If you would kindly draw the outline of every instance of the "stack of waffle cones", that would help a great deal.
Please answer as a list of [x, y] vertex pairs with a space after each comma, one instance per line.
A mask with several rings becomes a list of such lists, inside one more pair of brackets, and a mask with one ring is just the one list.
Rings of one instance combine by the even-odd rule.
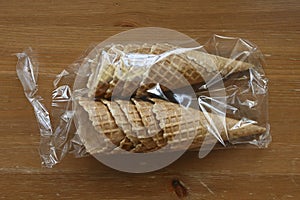
[[[130, 101], [121, 100], [113, 101], [101, 100], [103, 101], [92, 101], [88, 99], [80, 98], [79, 103], [89, 115], [89, 118], [97, 132], [106, 136], [108, 140], [104, 141], [105, 145], [99, 143], [100, 147], [97, 147], [97, 152], [113, 152], [112, 148], [107, 148], [111, 142], [115, 147], [115, 149], [123, 149], [127, 151], [138, 152], [149, 152], [154, 151], [166, 146], [171, 150], [183, 150], [186, 141], [191, 144], [190, 148], [195, 148], [200, 147], [206, 135], [209, 134], [209, 128], [207, 125], [207, 117], [201, 111], [184, 107], [178, 104], [159, 99], [153, 98], [149, 101], [134, 99]], [[241, 137], [265, 133], [266, 129], [253, 124], [249, 124], [238, 126], [239, 121], [231, 118], [226, 117], [226, 128], [219, 134], [224, 141], [235, 139]], [[208, 113], [208, 117], [212, 119], [214, 114]]]
[[[184, 87], [190, 85], [202, 83], [206, 81], [217, 74], [225, 77], [231, 74], [247, 70], [253, 67], [251, 64], [206, 53], [198, 50], [181, 48], [167, 44], [156, 44], [152, 45], [148, 44], [138, 45], [129, 44], [127, 45], [115, 45], [109, 46], [96, 55], [91, 55], [91, 59], [95, 62], [90, 66], [92, 71], [87, 86], [90, 89], [89, 96], [97, 99], [104, 98], [110, 98], [113, 92], [118, 93], [118, 96], [128, 97], [135, 93], [137, 97], [147, 96], [147, 90], [156, 84], [167, 85], [172, 81], [172, 89]], [[177, 74], [181, 74], [182, 77], [178, 77]]]
[[[243, 62], [229, 59], [209, 54], [193, 49], [180, 49], [169, 44], [158, 44], [152, 45], [148, 44], [138, 45], [129, 44], [127, 45], [115, 45], [107, 46], [99, 52], [91, 55], [83, 65], [89, 65], [91, 74], [87, 84], [89, 98], [79, 98], [77, 103], [86, 111], [95, 130], [101, 137], [101, 143], [93, 142], [93, 145], [85, 144], [88, 152], [103, 152], [107, 153], [120, 152], [121, 149], [137, 153], [150, 152], [163, 148], [170, 150], [182, 150], [186, 143], [191, 144], [189, 148], [195, 148], [200, 147], [206, 135], [211, 133], [207, 118], [213, 119], [216, 115], [197, 110], [159, 99], [147, 97], [147, 90], [157, 83], [166, 86], [171, 83], [170, 89], [182, 88], [188, 84], [198, 84], [206, 81], [204, 77], [208, 78], [218, 74], [225, 78], [230, 74], [250, 69], [253, 65]], [[223, 130], [218, 133], [223, 142], [242, 137], [255, 135], [264, 133], [267, 129], [250, 123], [241, 125], [239, 120], [226, 117]], [[120, 97], [134, 97], [129, 100], [111, 99], [116, 94]]]

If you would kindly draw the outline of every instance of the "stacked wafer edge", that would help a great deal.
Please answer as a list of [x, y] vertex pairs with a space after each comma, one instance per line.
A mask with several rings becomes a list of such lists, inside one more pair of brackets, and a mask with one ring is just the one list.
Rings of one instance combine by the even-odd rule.
[[[186, 86], [186, 84], [196, 84], [204, 81], [204, 77], [209, 78], [218, 73], [223, 77], [236, 72], [247, 70], [253, 66], [248, 63], [229, 59], [209, 54], [193, 49], [179, 49], [169, 44], [158, 44], [152, 45], [148, 44], [138, 45], [130, 44], [126, 45], [110, 45], [99, 51], [92, 51], [82, 65], [89, 65], [91, 72], [87, 85], [89, 98], [80, 98], [79, 103], [88, 114], [96, 133], [107, 137], [96, 143], [94, 138], [84, 138], [85, 145], [90, 153], [101, 152], [120, 152], [120, 149], [135, 152], [151, 152], [165, 147], [170, 150], [179, 150], [185, 147], [185, 143], [191, 143], [190, 148], [195, 148], [201, 145], [209, 129], [208, 119], [213, 119], [216, 115], [208, 113], [205, 114], [198, 110], [187, 108], [177, 104], [154, 98], [142, 100], [138, 97], [147, 97], [147, 90], [157, 83], [167, 86], [171, 82], [174, 89]], [[226, 128], [219, 133], [221, 138], [225, 141], [234, 139], [264, 133], [267, 129], [250, 123], [241, 125], [239, 121], [226, 117]], [[115, 92], [119, 97], [135, 96], [129, 100], [109, 100]]]

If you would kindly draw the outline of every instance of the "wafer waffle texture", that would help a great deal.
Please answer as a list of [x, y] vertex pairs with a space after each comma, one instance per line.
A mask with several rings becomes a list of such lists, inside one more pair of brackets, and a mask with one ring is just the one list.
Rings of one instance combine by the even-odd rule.
[[[130, 101], [121, 100], [115, 101], [108, 101], [103, 99], [99, 101], [95, 101], [83, 98], [80, 98], [79, 103], [88, 114], [91, 123], [95, 130], [95, 138], [84, 138], [85, 141], [93, 140], [93, 145], [86, 145], [88, 152], [93, 153], [119, 153], [121, 149], [137, 153], [143, 153], [155, 151], [162, 148], [166, 148], [166, 150], [183, 150], [186, 144], [191, 144], [188, 148], [193, 149], [201, 146], [206, 134], [211, 134], [208, 128], [207, 117], [212, 118], [216, 117], [214, 114], [206, 113], [206, 117], [201, 111], [190, 108], [186, 108], [180, 105], [169, 102], [159, 99], [152, 99], [149, 101], [144, 101], [137, 99], [133, 99]], [[264, 133], [267, 129], [250, 123], [240, 125], [240, 121], [226, 117], [226, 130], [219, 132], [220, 136], [224, 141], [236, 139], [242, 137], [255, 135]], [[106, 136], [100, 142], [94, 142], [98, 134]]]
[[186, 86], [188, 84], [194, 84], [203, 83], [218, 74], [225, 77], [233, 73], [244, 71], [254, 67], [250, 63], [242, 62], [202, 52], [201, 50], [180, 48], [169, 44], [145, 44], [141, 45], [135, 44], [129, 44], [125, 45], [113, 45], [107, 46], [98, 52], [93, 52], [85, 59], [89, 61], [82, 64], [91, 68], [91, 75], [88, 81], [87, 87], [89, 88], [89, 96], [99, 98], [110, 98], [114, 90], [120, 96], [131, 96], [135, 91], [137, 96], [145, 96], [147, 90], [157, 83], [171, 87], [170, 89], [174, 89]]

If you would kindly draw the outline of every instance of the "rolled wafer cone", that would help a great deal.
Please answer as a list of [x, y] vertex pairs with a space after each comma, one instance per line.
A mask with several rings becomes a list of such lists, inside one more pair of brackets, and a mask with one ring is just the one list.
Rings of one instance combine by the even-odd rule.
[[112, 143], [118, 146], [125, 136], [123, 132], [119, 128], [116, 124], [111, 114], [107, 108], [103, 103], [94, 101], [85, 100], [81, 99], [83, 100], [79, 100], [79, 104], [89, 113], [89, 118], [92, 122], [96, 130], [102, 133], [108, 137], [110, 139], [111, 139]]
[[[145, 152], [149, 150], [150, 149], [154, 148], [149, 141], [152, 138], [138, 138], [135, 133], [135, 126], [132, 126], [131, 121], [128, 121], [127, 115], [125, 115], [125, 114], [118, 103], [114, 101], [110, 101], [103, 99], [101, 99], [101, 103], [102, 102], [107, 106], [109, 111], [112, 115], [118, 127], [124, 132], [125, 136], [125, 137], [120, 143], [120, 148], [127, 150], [129, 150], [135, 152]], [[130, 149], [127, 148], [123, 148], [128, 146], [128, 144], [132, 144]], [[133, 116], [130, 115], [129, 117], [131, 120]]]
[[111, 98], [113, 91], [121, 97], [127, 97], [132, 95], [138, 87], [142, 85], [141, 83], [146, 75], [143, 74], [147, 73], [148, 69], [159, 59], [158, 55], [167, 51], [174, 46], [169, 45], [165, 44], [155, 44], [153, 45], [145, 43], [144, 45], [129, 44], [124, 47], [124, 58], [123, 56], [124, 61], [123, 64], [127, 66], [125, 67], [127, 71], [120, 76], [115, 73], [113, 79], [109, 84], [110, 86], [108, 90], [106, 91], [105, 98]]
[[136, 89], [142, 85], [141, 83], [145, 77], [145, 73], [147, 73], [149, 68], [151, 68], [154, 63], [161, 57], [158, 55], [168, 51], [172, 48], [176, 48], [174, 46], [166, 44], [155, 44], [153, 45], [145, 43], [139, 47], [135, 44], [133, 48], [128, 44], [124, 49], [125, 54], [132, 53], [136, 53], [127, 60], [127, 65], [131, 66], [128, 71], [128, 74], [124, 74], [124, 76], [120, 79], [114, 79], [118, 81], [118, 85], [112, 84], [111, 83], [111, 87], [106, 97], [110, 97], [113, 89], [117, 88], [116, 94], [120, 94], [121, 96], [126, 97], [130, 96], [134, 93]]
[[[135, 137], [145, 146], [147, 150], [155, 149], [157, 146], [152, 137], [149, 137], [149, 134], [147, 133], [147, 129], [144, 125], [140, 115], [135, 106], [131, 101], [120, 100], [116, 100], [122, 110], [127, 118], [127, 119], [131, 126], [131, 134]], [[129, 137], [129, 135], [126, 136]]]
[[[90, 90], [89, 93], [89, 97], [103, 97], [106, 92], [106, 90], [110, 87], [109, 82], [113, 80], [113, 75], [115, 72], [115, 66], [113, 63], [119, 64], [120, 60], [121, 52], [122, 54], [123, 46], [121, 45], [110, 45], [105, 48], [100, 50], [97, 55], [99, 57], [96, 57], [98, 61], [97, 65], [95, 64], [91, 66], [90, 65], [91, 70], [91, 74], [88, 81], [87, 86]], [[94, 57], [93, 56], [89, 56], [90, 60]]]
[[108, 142], [108, 138], [107, 137], [100, 134], [93, 134], [94, 131], [98, 131], [92, 126], [88, 128], [82, 124], [77, 127], [77, 131], [81, 141], [86, 151], [87, 152], [91, 154], [100, 153], [106, 153], [114, 151], [114, 150], [116, 146], [110, 142]]
[[160, 127], [159, 125], [159, 121], [156, 118], [154, 113], [153, 112], [153, 103], [149, 102], [150, 101], [145, 101], [137, 99], [132, 99], [139, 114], [141, 118], [143, 124], [147, 131], [148, 135], [148, 137], [152, 137], [153, 141], [155, 142], [157, 147], [162, 147], [166, 145], [167, 141], [163, 136], [163, 131]]
[[129, 72], [120, 79], [118, 81], [116, 84], [111, 84], [111, 87], [107, 92], [105, 96], [106, 98], [110, 98], [113, 96], [116, 98], [120, 98], [129, 97], [133, 95], [138, 87], [139, 87], [142, 80], [145, 72], [145, 68], [143, 67], [132, 67]]
[[100, 65], [101, 65], [102, 54], [102, 50], [104, 52], [108, 51], [111, 47], [112, 46], [108, 45], [103, 49], [99, 49], [96, 47], [84, 58], [82, 63], [81, 66], [83, 68], [90, 68], [91, 72], [91, 74], [88, 81], [87, 86], [88, 88], [92, 88], [95, 83], [94, 79], [96, 79], [96, 75], [99, 74], [96, 72], [99, 66]]
[[[154, 99], [150, 99], [155, 103], [153, 107], [153, 111], [160, 122], [159, 124], [164, 131], [163, 137], [168, 139], [168, 143], [172, 149], [179, 149], [182, 147], [182, 143], [186, 141], [192, 142], [191, 148], [200, 147], [205, 138], [206, 134], [210, 134], [206, 125], [208, 123], [207, 117], [210, 119], [215, 119], [217, 116], [214, 114], [208, 112], [206, 117], [201, 111], [190, 108], [185, 108], [177, 104], [159, 99]], [[225, 129], [218, 133], [223, 140], [226, 141], [248, 136], [265, 133], [266, 128], [255, 125], [251, 123], [244, 123], [235, 119], [230, 118], [226, 117], [225, 119], [226, 125]]]
[[131, 124], [128, 122], [127, 118], [124, 113], [116, 102], [112, 101], [104, 100], [106, 99], [101, 99], [101, 103], [102, 102], [107, 106], [108, 110], [111, 114], [114, 120], [118, 127], [122, 130], [125, 135], [129, 140], [135, 146], [140, 143], [137, 137], [132, 136], [131, 132], [132, 132]]
[[181, 88], [186, 86], [197, 82], [202, 79], [201, 74], [196, 70], [195, 64], [188, 60], [182, 57], [175, 54], [172, 54], [166, 57], [165, 57], [160, 61], [151, 66], [147, 73], [145, 75], [140, 87], [136, 92], [136, 96], [139, 97], [146, 96], [147, 90], [151, 88], [158, 83], [166, 88], [170, 90]]
[[[156, 44], [152, 45], [146, 43], [146, 44], [142, 45], [139, 51], [138, 50], [136, 56], [138, 61], [131, 63], [133, 67], [130, 68], [130, 70], [127, 75], [124, 76], [121, 81], [118, 82], [114, 89], [118, 88], [116, 94], [120, 94], [121, 96], [122, 97], [127, 97], [132, 96], [137, 89], [144, 84], [141, 83], [145, 77], [147, 77], [146, 73], [149, 73], [149, 69], [151, 69], [154, 64], [160, 59], [160, 54], [164, 53], [170, 50], [175, 47], [167, 44]], [[119, 93], [117, 92], [121, 90], [121, 92]]]
[[[124, 87], [124, 78], [123, 79], [121, 78], [126, 76], [131, 68], [131, 66], [126, 63], [127, 61], [127, 59], [122, 56], [122, 58], [118, 60], [116, 61], [118, 62], [111, 62], [110, 65], [114, 67], [114, 71], [111, 74], [111, 79], [108, 81], [107, 82], [108, 87], [106, 88], [105, 89], [105, 93], [101, 96], [100, 97], [110, 98], [112, 95], [114, 89], [117, 89], [119, 88], [120, 91], [115, 91], [116, 93], [120, 93], [121, 91], [120, 89]], [[130, 49], [130, 51], [136, 51], [140, 48], [137, 48], [141, 46], [137, 45], [127, 45], [122, 53], [123, 54]], [[116, 84], [118, 84], [118, 87], [116, 88]]]
[[[85, 147], [89, 153], [111, 152], [117, 147], [121, 147], [128, 150], [132, 149], [132, 144], [124, 140], [125, 136], [121, 129], [119, 129], [111, 115], [106, 106], [100, 102], [91, 101], [83, 98], [79, 100], [79, 103], [84, 109], [88, 114], [90, 120], [96, 132], [100, 133], [102, 134], [95, 134], [91, 136], [90, 132], [89, 135], [84, 135], [80, 137], [86, 141]], [[80, 125], [79, 130], [81, 134], [87, 131], [92, 132], [92, 130], [82, 130], [84, 125]], [[84, 129], [88, 128], [90, 126], [85, 126]]]
[[200, 113], [191, 113], [189, 109], [187, 109], [180, 105], [168, 102], [158, 99], [150, 99], [155, 103], [153, 106], [153, 111], [159, 123], [160, 128], [163, 130], [163, 136], [167, 141], [169, 148], [175, 150], [179, 150], [184, 148], [184, 146], [187, 148], [188, 143], [191, 143], [197, 135], [203, 135], [206, 131], [200, 122]]
[[[155, 48], [160, 49], [159, 47], [156, 48], [156, 45], [151, 45], [146, 43], [142, 45], [132, 44], [128, 44], [124, 46], [123, 56], [119, 62], [114, 65], [115, 69], [112, 80], [109, 83], [109, 87], [105, 88], [106, 92], [104, 96], [106, 98], [111, 98], [113, 91], [114, 93], [124, 97], [131, 96], [140, 85], [142, 80], [143, 80], [144, 74], [147, 70], [149, 68], [153, 65], [158, 58], [157, 56], [153, 55], [151, 51]], [[163, 50], [159, 51], [162, 52]]]
[[[247, 70], [253, 67], [253, 65], [249, 63], [232, 59], [227, 58], [215, 55], [214, 55], [199, 51], [188, 51], [184, 53], [187, 58], [200, 66], [205, 68], [206, 73], [215, 73], [213, 74], [219, 73], [224, 77], [225, 77], [231, 74]], [[198, 68], [199, 71], [202, 68]]]
[[[178, 53], [175, 49], [173, 54], [168, 55], [164, 56], [161, 60], [153, 65], [145, 76], [138, 91], [136, 96], [139, 97], [146, 96], [147, 90], [151, 88], [156, 84], [153, 83], [162, 83], [173, 84], [171, 90], [190, 85], [211, 81], [215, 76], [219, 74], [223, 77], [225, 77], [231, 74], [247, 70], [253, 66], [252, 64], [222, 57], [210, 54], [195, 50], [187, 49], [182, 48]], [[181, 77], [180, 79], [177, 74], [180, 74], [185, 78], [184, 85]], [[170, 72], [161, 73], [165, 71], [170, 69]], [[179, 86], [174, 85], [173, 83], [178, 83]], [[161, 69], [162, 66], [167, 69]], [[159, 74], [164, 74], [163, 76]], [[168, 76], [164, 75], [167, 74]]]

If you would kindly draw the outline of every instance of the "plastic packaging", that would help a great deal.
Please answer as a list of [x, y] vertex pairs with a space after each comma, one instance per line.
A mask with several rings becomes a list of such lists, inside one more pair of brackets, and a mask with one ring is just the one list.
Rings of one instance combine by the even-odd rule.
[[17, 72], [24, 89], [26, 96], [33, 106], [39, 126], [41, 135], [40, 155], [45, 166], [50, 167], [60, 162], [69, 151], [80, 157], [90, 154], [106, 165], [121, 171], [142, 173], [156, 170], [168, 165], [177, 159], [187, 150], [199, 150], [199, 158], [206, 156], [217, 143], [225, 147], [240, 144], [244, 145], [249, 144], [259, 147], [267, 147], [271, 140], [269, 132], [267, 94], [267, 80], [263, 71], [264, 60], [261, 53], [256, 46], [245, 40], [238, 38], [231, 38], [214, 35], [205, 45], [200, 45], [196, 41], [181, 33], [172, 30], [160, 28], [139, 28], [124, 32], [112, 37], [90, 49], [82, 58], [60, 73], [53, 82], [55, 87], [52, 93], [52, 109], [51, 117], [41, 102], [41, 97], [37, 95], [37, 79], [38, 65], [31, 49], [18, 54]]

